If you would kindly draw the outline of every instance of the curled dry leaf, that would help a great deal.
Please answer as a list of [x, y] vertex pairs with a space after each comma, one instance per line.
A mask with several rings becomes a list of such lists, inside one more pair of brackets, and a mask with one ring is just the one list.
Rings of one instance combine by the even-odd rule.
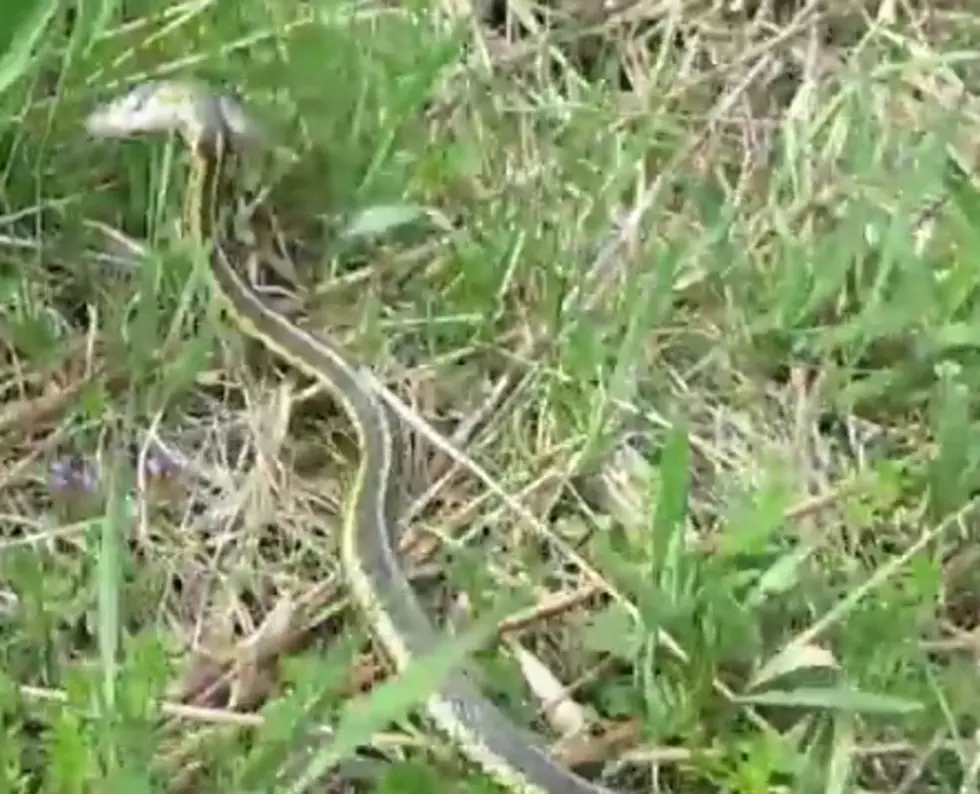
[[249, 637], [242, 644], [240, 655], [248, 654], [257, 658], [263, 658], [278, 653], [286, 639], [290, 638], [296, 611], [296, 603], [292, 598], [285, 596], [280, 599], [268, 614], [259, 628]]
[[263, 704], [279, 681], [278, 658], [291, 639], [296, 605], [292, 598], [285, 596], [279, 600], [256, 631], [237, 646], [234, 663], [234, 675], [229, 703], [229, 707], [241, 710], [250, 710]]
[[541, 702], [544, 708], [544, 716], [551, 728], [563, 738], [572, 737], [586, 730], [588, 721], [584, 708], [570, 697], [565, 686], [540, 659], [523, 648], [517, 641], [510, 639], [508, 644], [518, 663], [530, 689]]
[[838, 665], [834, 656], [829, 650], [814, 644], [790, 644], [764, 664], [755, 674], [749, 683], [749, 688], [754, 689], [786, 675], [804, 669], [837, 669]]
[[223, 681], [226, 671], [225, 666], [220, 659], [203, 649], [195, 649], [188, 658], [183, 674], [170, 692], [170, 697], [182, 703], [213, 708], [224, 708], [230, 698], [230, 687]]

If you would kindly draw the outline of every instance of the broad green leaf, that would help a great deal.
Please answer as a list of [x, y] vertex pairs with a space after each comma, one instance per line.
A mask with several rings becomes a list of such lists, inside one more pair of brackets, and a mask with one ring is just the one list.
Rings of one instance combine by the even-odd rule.
[[657, 503], [651, 529], [650, 550], [650, 562], [653, 571], [673, 574], [667, 579], [661, 578], [665, 586], [668, 581], [675, 580], [679, 572], [677, 568], [681, 560], [689, 486], [690, 449], [686, 425], [678, 424], [672, 430], [667, 440], [659, 467], [661, 480]]
[[356, 214], [343, 231], [342, 236], [349, 239], [354, 238], [378, 237], [404, 226], [415, 223], [430, 216], [430, 211], [423, 207], [416, 205], [378, 205], [366, 209]]
[[734, 699], [738, 702], [762, 706], [794, 707], [871, 714], [909, 714], [923, 709], [922, 703], [892, 696], [861, 691], [856, 689], [836, 688], [801, 688], [793, 690], [771, 690], [761, 693], [739, 696]]

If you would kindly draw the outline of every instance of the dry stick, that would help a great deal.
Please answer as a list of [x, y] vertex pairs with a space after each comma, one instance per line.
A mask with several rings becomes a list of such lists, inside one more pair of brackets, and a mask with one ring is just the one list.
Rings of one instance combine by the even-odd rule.
[[[499, 377], [492, 387], [488, 396], [475, 411], [459, 424], [450, 438], [450, 443], [457, 447], [466, 446], [515, 386], [518, 374], [515, 367]], [[409, 522], [420, 514], [439, 491], [443, 489], [461, 468], [451, 460], [444, 460], [436, 469], [432, 482], [421, 495], [414, 500], [407, 510], [404, 520]], [[535, 342], [526, 339], [519, 351], [519, 355], [532, 355], [537, 346]]]
[[[322, 608], [303, 625], [291, 631], [282, 633], [277, 643], [262, 645], [256, 653], [249, 657], [250, 662], [257, 665], [267, 661], [273, 656], [289, 653], [302, 647], [310, 635], [320, 626], [343, 612], [350, 605], [350, 598], [342, 597], [343, 583], [331, 581], [311, 588], [292, 605], [298, 614], [319, 604]], [[219, 676], [202, 688], [187, 687], [175, 696], [180, 700], [193, 699], [200, 702], [215, 694], [221, 688], [229, 685], [236, 672], [234, 664], [240, 657], [234, 656], [224, 662], [230, 666]], [[409, 580], [414, 582], [435, 576], [439, 570], [436, 566], [418, 566], [409, 573]], [[261, 625], [256, 633], [238, 643], [238, 650], [249, 648], [254, 637], [262, 630]], [[502, 625], [501, 631], [506, 630]]]
[[0, 435], [14, 428], [22, 429], [27, 425], [39, 421], [59, 412], [75, 399], [80, 392], [94, 379], [88, 377], [78, 381], [63, 389], [31, 399], [20, 400], [6, 407], [0, 414]]
[[[914, 762], [909, 764], [898, 784], [894, 790], [894, 794], [908, 794], [916, 785], [929, 762], [941, 748], [943, 741], [942, 737], [946, 729], [941, 729], [934, 733], [933, 737], [928, 743], [924, 750]], [[964, 793], [968, 791], [976, 791], [975, 787], [961, 789]]]
[[[20, 400], [6, 406], [0, 414], [0, 435], [14, 428], [21, 429], [27, 424], [44, 419], [61, 410], [76, 397], [78, 393], [105, 371], [104, 365], [98, 365], [84, 376], [67, 386], [51, 393], [44, 394], [38, 397]], [[87, 335], [84, 341], [75, 343], [63, 356], [63, 361], [56, 366], [37, 374], [37, 378], [51, 375], [59, 371], [65, 361], [71, 361], [75, 355], [83, 351], [90, 351], [91, 343]], [[8, 337], [13, 335], [5, 323], [0, 322], [0, 334]]]
[[[224, 709], [195, 706], [165, 700], [155, 704], [160, 713], [171, 717], [201, 724], [252, 729], [263, 727], [267, 721], [261, 714], [235, 712]], [[671, 761], [679, 762], [702, 757], [720, 757], [725, 752], [716, 748], [697, 749], [673, 747], [669, 748], [645, 748], [625, 752], [630, 761], [644, 763]], [[861, 758], [912, 754], [922, 751], [920, 745], [907, 741], [871, 743], [855, 747], [854, 756]], [[21, 696], [29, 701], [67, 705], [71, 702], [65, 691], [28, 685], [22, 685], [17, 688]], [[380, 733], [376, 735], [378, 745], [385, 748], [400, 749], [423, 746], [418, 742], [409, 739], [402, 733]], [[928, 744], [931, 750], [950, 750], [958, 752], [962, 749], [959, 742], [949, 740]], [[334, 734], [328, 726], [320, 725], [313, 728], [313, 732], [329, 738]]]
[[9, 468], [0, 476], [0, 491], [19, 481], [24, 474], [36, 460], [46, 453], [55, 449], [67, 435], [68, 429], [65, 425], [52, 430], [42, 441], [35, 444], [29, 454]]

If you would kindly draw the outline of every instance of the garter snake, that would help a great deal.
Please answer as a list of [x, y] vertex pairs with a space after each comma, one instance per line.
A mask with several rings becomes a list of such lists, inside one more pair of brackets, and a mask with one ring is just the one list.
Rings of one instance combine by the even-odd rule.
[[[144, 84], [97, 109], [86, 122], [90, 132], [101, 137], [119, 137], [162, 131], [179, 133], [191, 149], [191, 172], [185, 200], [185, 223], [193, 241], [209, 252], [210, 271], [227, 310], [240, 329], [328, 388], [355, 428], [361, 453], [358, 469], [344, 509], [341, 546], [343, 567], [356, 603], [369, 623], [374, 636], [399, 669], [440, 646], [440, 634], [416, 596], [403, 569], [392, 519], [393, 462], [394, 438], [389, 413], [344, 352], [327, 339], [304, 330], [270, 307], [239, 275], [232, 260], [233, 244], [223, 235], [217, 215], [234, 158], [232, 147], [253, 130], [239, 106], [203, 85], [173, 81]], [[514, 794], [612, 794], [611, 790], [576, 775], [551, 757], [542, 740], [514, 724], [462, 673], [456, 673], [425, 703], [425, 711], [466, 757]]]

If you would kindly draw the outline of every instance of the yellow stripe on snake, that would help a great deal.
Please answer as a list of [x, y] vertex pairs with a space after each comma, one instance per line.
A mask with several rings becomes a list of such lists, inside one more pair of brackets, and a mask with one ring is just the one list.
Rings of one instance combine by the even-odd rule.
[[[88, 117], [87, 128], [98, 137], [122, 137], [155, 132], [178, 132], [192, 149], [192, 174], [187, 190], [185, 222], [194, 241], [209, 252], [210, 271], [233, 320], [246, 333], [325, 386], [342, 407], [356, 430], [361, 454], [357, 473], [345, 504], [342, 532], [342, 563], [349, 586], [376, 639], [400, 670], [440, 646], [440, 634], [420, 603], [402, 567], [391, 513], [394, 443], [388, 411], [340, 349], [325, 338], [301, 329], [270, 307], [237, 272], [230, 258], [231, 244], [222, 238], [216, 216], [234, 159], [233, 145], [252, 132], [247, 118], [237, 105], [200, 84], [164, 81], [141, 86], [98, 109]], [[514, 794], [614, 794], [611, 790], [580, 777], [552, 758], [542, 740], [510, 721], [503, 712], [487, 700], [463, 672], [452, 675], [424, 704], [427, 714], [469, 760]]]

